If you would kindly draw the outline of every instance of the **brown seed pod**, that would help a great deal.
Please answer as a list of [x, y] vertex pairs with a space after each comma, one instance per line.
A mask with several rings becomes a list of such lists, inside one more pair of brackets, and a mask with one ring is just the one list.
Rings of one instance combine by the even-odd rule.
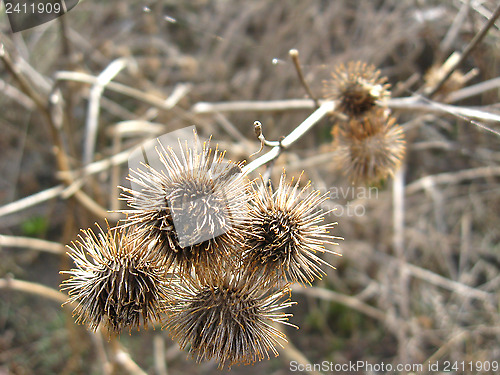
[[288, 285], [278, 290], [273, 290], [271, 285], [248, 274], [230, 274], [224, 273], [215, 277], [207, 284], [191, 278], [187, 283], [177, 285], [175, 290], [176, 300], [167, 306], [167, 314], [166, 327], [182, 349], [189, 347], [189, 351], [198, 362], [215, 358], [219, 363], [219, 368], [240, 364], [250, 364], [269, 357], [269, 350], [277, 357], [276, 345], [282, 346], [282, 342], [286, 342], [286, 335], [270, 324], [274, 322], [294, 326], [286, 321], [292, 315], [277, 311], [288, 307], [295, 303], [282, 298], [290, 293]]
[[361, 119], [353, 119], [339, 127], [334, 145], [337, 153], [336, 162], [352, 182], [356, 184], [366, 184], [375, 183], [395, 173], [400, 166], [405, 153], [404, 133], [400, 126], [395, 124], [395, 118], [387, 117], [382, 109], [381, 109], [367, 115]]
[[74, 261], [76, 267], [70, 270], [61, 272], [71, 276], [61, 284], [61, 290], [68, 290], [69, 298], [67, 303], [75, 304], [73, 314], [77, 316], [76, 321], [88, 325], [94, 332], [101, 323], [110, 331], [118, 333], [125, 329], [139, 328], [142, 322], [146, 327], [149, 321], [160, 321], [160, 315], [164, 301], [169, 299], [168, 283], [165, 279], [165, 269], [152, 254], [147, 253], [126, 231], [108, 228], [106, 233], [99, 226], [99, 231], [96, 235], [91, 229], [85, 230], [76, 243], [72, 243], [71, 250], [68, 254]]
[[331, 79], [323, 82], [324, 84], [323, 90], [324, 96], [327, 100], [333, 100], [338, 102], [338, 110], [348, 116], [353, 117], [362, 115], [375, 108], [378, 101], [382, 101], [390, 98], [389, 84], [386, 84], [387, 79], [384, 77], [380, 77], [380, 71], [376, 69], [374, 65], [368, 65], [359, 61], [351, 61], [346, 65], [340, 63], [331, 74]]
[[219, 266], [232, 260], [233, 248], [242, 241], [242, 230], [246, 217], [246, 197], [243, 193], [249, 180], [241, 174], [240, 163], [228, 162], [224, 160], [224, 152], [209, 147], [209, 143], [205, 142], [201, 151], [179, 142], [179, 149], [160, 147], [157, 151], [162, 167], [161, 172], [148, 166], [143, 170], [131, 171], [130, 179], [138, 188], [134, 189], [122, 188], [126, 193], [121, 196], [127, 200], [130, 210], [123, 211], [128, 215], [127, 224], [139, 228], [137, 235], [163, 256], [167, 267], [175, 266], [180, 274], [190, 276], [192, 269], [201, 277], [206, 274], [216, 272]]
[[319, 191], [310, 190], [310, 183], [299, 190], [300, 177], [294, 185], [285, 182], [286, 177], [284, 172], [280, 179], [279, 185], [275, 191], [262, 180], [260, 186], [253, 184], [252, 189], [252, 197], [249, 210], [250, 220], [246, 236], [246, 249], [244, 253], [244, 259], [251, 269], [274, 281], [279, 280], [291, 281], [310, 285], [315, 278], [320, 278], [325, 273], [320, 267], [321, 263], [333, 267], [316, 254], [325, 252], [339, 255], [333, 251], [326, 249], [324, 245], [337, 245], [335, 240], [341, 238], [333, 236], [330, 232], [336, 223], [324, 223], [326, 213], [319, 206], [328, 198], [326, 194], [321, 195]]

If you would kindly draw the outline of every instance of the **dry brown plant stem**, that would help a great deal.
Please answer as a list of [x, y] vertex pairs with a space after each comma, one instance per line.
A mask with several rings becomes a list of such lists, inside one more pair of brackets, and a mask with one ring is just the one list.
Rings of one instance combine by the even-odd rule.
[[290, 133], [286, 137], [282, 139], [279, 145], [274, 147], [269, 151], [247, 165], [242, 170], [243, 174], [248, 174], [257, 168], [269, 162], [277, 157], [280, 153], [282, 149], [286, 149], [301, 137], [324, 117], [329, 113], [333, 112], [335, 108], [334, 102], [328, 101], [325, 102]]
[[[155, 95], [144, 93], [144, 92], [116, 82], [110, 82], [106, 85], [106, 89], [125, 95], [146, 103], [163, 110], [171, 110], [178, 102], [183, 97], [188, 93], [191, 87], [190, 85], [186, 84], [179, 86], [179, 91], [174, 89], [175, 96], [172, 96], [166, 99], [162, 99]], [[75, 72], [60, 71], [55, 74], [55, 80], [67, 80], [86, 83], [94, 85], [99, 83], [98, 77], [83, 73]]]
[[[70, 171], [70, 166], [67, 155], [64, 149], [60, 127], [62, 119], [57, 119], [54, 113], [59, 111], [51, 111], [51, 108], [61, 107], [62, 103], [60, 96], [60, 92], [54, 92], [46, 99], [40, 96], [33, 88], [27, 79], [19, 71], [0, 41], [0, 58], [3, 62], [7, 70], [13, 77], [27, 96], [31, 98], [48, 123], [52, 139], [54, 146], [54, 150], [57, 164], [60, 171]], [[103, 208], [89, 196], [81, 190], [77, 190], [72, 194], [76, 200], [91, 213], [99, 217], [108, 217], [107, 210]], [[63, 180], [66, 185], [70, 185], [74, 182], [69, 174]]]
[[426, 176], [412, 182], [405, 187], [406, 193], [409, 195], [436, 185], [449, 184], [457, 184], [463, 181], [471, 180], [481, 178], [486, 178], [496, 176], [500, 176], [500, 167], [489, 166], [483, 167], [462, 170], [457, 172], [449, 172]]
[[113, 362], [118, 365], [125, 370], [128, 374], [133, 375], [147, 375], [147, 373], [138, 366], [133, 360], [129, 354], [123, 347], [115, 337], [111, 337], [109, 344], [113, 352]]
[[[222, 112], [270, 112], [297, 110], [307, 110], [314, 109], [314, 101], [307, 99], [293, 99], [289, 100], [263, 101], [237, 101], [213, 103], [199, 102], [191, 108], [191, 112], [195, 114], [206, 114]], [[443, 114], [494, 122], [500, 122], [500, 116], [495, 114], [476, 109], [450, 105], [435, 102], [418, 96], [413, 97], [389, 99], [383, 104], [389, 108], [400, 111], [419, 111], [431, 113]], [[493, 81], [493, 88], [497, 87], [498, 83]], [[326, 101], [320, 101], [321, 105]]]
[[[410, 289], [410, 280], [408, 272], [404, 266], [407, 262], [405, 253], [404, 234], [405, 229], [404, 218], [404, 200], [405, 196], [404, 187], [404, 164], [396, 173], [394, 177], [393, 184], [393, 246], [398, 260], [399, 280], [399, 308], [402, 320], [407, 321], [410, 316], [410, 303], [409, 299]], [[398, 350], [401, 363], [407, 363], [408, 359], [408, 353], [407, 349], [408, 335], [407, 328], [403, 324], [397, 331], [397, 336], [399, 341]]]
[[313, 100], [309, 99], [289, 99], [291, 100], [249, 101], [235, 101], [214, 103], [204, 102], [199, 102], [192, 106], [191, 111], [195, 114], [207, 114], [221, 112], [239, 112], [243, 111], [266, 112], [272, 112], [296, 110], [308, 110], [316, 108]]
[[23, 210], [59, 196], [64, 190], [64, 185], [60, 185], [50, 188], [13, 202], [0, 207], [0, 217], [2, 217]]
[[[290, 341], [285, 345], [278, 349], [284, 356], [288, 361], [295, 361], [298, 363], [302, 364], [306, 366], [305, 372], [311, 375], [323, 375], [323, 373], [314, 370], [312, 365], [309, 359], [297, 348]], [[311, 368], [313, 370], [308, 370], [307, 368]], [[277, 326], [274, 323], [273, 326]]]
[[[494, 302], [494, 295], [488, 292], [469, 286], [457, 281], [451, 280], [447, 278], [428, 270], [407, 262], [402, 265], [412, 277], [413, 277], [436, 286], [440, 287], [458, 294], [464, 297], [476, 299], [490, 304]], [[371, 258], [380, 263], [387, 263], [389, 262], [395, 264], [399, 262], [398, 259], [378, 251], [374, 251]]]
[[83, 160], [83, 164], [85, 165], [91, 162], [93, 158], [94, 151], [98, 128], [98, 124], [100, 109], [100, 100], [105, 88], [118, 73], [129, 65], [128, 59], [124, 58], [120, 58], [111, 62], [102, 72], [97, 78], [97, 82], [92, 85], [89, 96], [86, 125], [86, 133]]
[[[67, 295], [49, 287], [36, 283], [19, 280], [12, 278], [0, 278], [0, 289], [9, 290], [9, 289], [31, 294], [52, 300], [59, 303], [65, 303], [67, 300]], [[131, 375], [146, 375], [146, 373], [134, 362], [130, 356], [116, 340], [111, 340], [110, 343], [114, 355], [113, 362], [120, 365], [124, 369]], [[66, 305], [70, 308], [72, 306]]]
[[359, 312], [374, 319], [382, 322], [386, 320], [386, 314], [382, 311], [367, 304], [354, 297], [342, 294], [328, 289], [317, 287], [313, 287], [303, 288], [292, 284], [292, 292], [306, 295], [341, 304]]
[[49, 287], [47, 287], [37, 283], [29, 282], [15, 279], [10, 277], [0, 278], [0, 289], [10, 289], [19, 291], [39, 296], [50, 299], [59, 303], [63, 303], [67, 301], [67, 296], [63, 293]]
[[0, 233], [0, 247], [7, 247], [26, 248], [34, 250], [56, 254], [60, 255], [65, 253], [65, 249], [63, 245], [53, 242], [34, 238], [14, 236], [2, 235]]
[[164, 339], [161, 334], [156, 334], [153, 340], [154, 352], [154, 359], [156, 375], [168, 375], [166, 358], [165, 357], [165, 343]]
[[495, 23], [497, 19], [500, 15], [500, 4], [499, 4], [488, 21], [478, 33], [474, 37], [462, 53], [460, 57], [454, 65], [449, 69], [447, 73], [426, 96], [432, 98], [436, 94], [446, 81], [450, 78], [453, 73], [465, 60], [469, 56], [472, 51], [482, 40], [486, 35], [488, 31]]
[[308, 95], [314, 102], [316, 108], [319, 108], [320, 104], [317, 98], [312, 92], [304, 77], [302, 69], [299, 58], [299, 53], [297, 49], [292, 49], [289, 51], [289, 55], [291, 58], [297, 73], [300, 82], [304, 88]]

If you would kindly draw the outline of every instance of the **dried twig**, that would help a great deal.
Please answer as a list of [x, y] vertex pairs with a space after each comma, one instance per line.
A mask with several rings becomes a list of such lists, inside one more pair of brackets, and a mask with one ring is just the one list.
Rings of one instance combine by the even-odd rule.
[[450, 77], [453, 73], [468, 57], [472, 51], [482, 40], [486, 35], [488, 31], [495, 23], [497, 19], [500, 15], [500, 4], [499, 4], [488, 21], [483, 27], [475, 36], [467, 46], [463, 52], [462, 52], [460, 57], [447, 72], [443, 77], [426, 95], [430, 97], [433, 97]]
[[482, 94], [487, 91], [491, 90], [495, 90], [500, 88], [500, 77], [496, 77], [488, 80], [483, 81], [477, 84], [471, 85], [461, 89], [453, 92], [446, 96], [444, 101], [448, 103], [452, 103], [478, 95]]
[[[146, 103], [163, 110], [171, 110], [186, 93], [190, 90], [191, 86], [187, 84], [179, 86], [179, 91], [174, 90], [175, 96], [166, 99], [162, 99], [155, 95], [149, 94], [134, 88], [115, 82], [110, 82], [106, 85], [106, 89], [125, 95]], [[58, 71], [55, 75], [55, 79], [60, 80], [68, 80], [78, 82], [82, 82], [90, 84], [98, 84], [98, 78], [88, 74], [77, 72]]]
[[291, 57], [298, 76], [299, 80], [306, 91], [309, 97], [313, 100], [316, 107], [317, 108], [320, 106], [319, 102], [315, 95], [312, 92], [304, 77], [299, 59], [299, 53], [297, 49], [291, 49], [289, 52], [289, 56]]
[[49, 287], [44, 286], [40, 284], [26, 281], [18, 280], [11, 278], [0, 278], [0, 289], [10, 289], [19, 291], [39, 296], [50, 299], [59, 303], [65, 303], [67, 300], [67, 296], [63, 293]]
[[165, 358], [165, 344], [164, 339], [161, 334], [156, 334], [153, 339], [154, 353], [154, 358], [156, 375], [168, 375], [166, 359]]
[[4, 235], [0, 234], [0, 246], [9, 247], [24, 248], [51, 253], [60, 255], [65, 253], [65, 247], [61, 244], [49, 241], [34, 238]]
[[421, 190], [423, 190], [431, 186], [443, 184], [456, 184], [463, 181], [496, 176], [500, 176], [500, 167], [495, 167], [482, 167], [458, 171], [459, 172], [450, 172], [426, 176], [415, 181], [407, 185], [405, 189], [407, 194], [413, 194]]
[[[398, 260], [399, 280], [399, 302], [398, 304], [400, 317], [403, 321], [407, 321], [410, 316], [410, 299], [409, 276], [407, 270], [403, 265], [406, 264], [404, 237], [404, 231], [405, 227], [404, 220], [404, 165], [395, 173], [393, 184], [393, 246]], [[408, 334], [406, 327], [400, 327], [397, 331], [399, 356], [402, 363], [406, 363], [408, 359], [408, 350], [407, 348]]]
[[334, 102], [329, 101], [324, 103], [314, 112], [292, 131], [291, 133], [281, 140], [280, 145], [274, 147], [268, 152], [250, 163], [243, 168], [242, 173], [247, 174], [253, 171], [257, 168], [276, 158], [282, 149], [286, 149], [303, 135], [326, 115], [332, 112], [335, 108]]
[[0, 207], [0, 217], [8, 215], [13, 213], [18, 212], [46, 201], [58, 197], [64, 190], [64, 185], [60, 185], [53, 187], [34, 194], [30, 196], [26, 197]]
[[194, 105], [191, 109], [191, 112], [198, 114], [206, 114], [218, 112], [267, 112], [272, 111], [272, 112], [296, 110], [308, 110], [316, 108], [313, 100], [307, 99], [294, 99], [292, 100], [262, 101], [236, 101], [215, 103], [199, 102]]
[[113, 356], [112, 360], [117, 364], [131, 375], [147, 375], [147, 373], [139, 367], [131, 357], [124, 349], [122, 345], [115, 339], [110, 341], [110, 345], [113, 351]]
[[328, 289], [317, 287], [300, 288], [295, 285], [292, 285], [292, 292], [306, 295], [341, 304], [372, 318], [383, 322], [386, 318], [386, 314], [382, 311], [365, 303], [354, 297], [342, 294]]
[[315, 370], [313, 366], [307, 357], [299, 350], [294, 346], [292, 342], [288, 341], [288, 343], [282, 347], [279, 348], [279, 351], [290, 361], [295, 361], [296, 363], [304, 366], [305, 372], [311, 375], [323, 375], [323, 373]]
[[119, 58], [110, 63], [102, 73], [97, 77], [97, 81], [90, 90], [87, 114], [86, 127], [85, 144], [83, 158], [83, 164], [87, 164], [91, 162], [93, 158], [94, 150], [98, 127], [98, 121], [100, 109], [100, 99], [105, 88], [114, 77], [129, 64], [129, 59], [123, 58]]

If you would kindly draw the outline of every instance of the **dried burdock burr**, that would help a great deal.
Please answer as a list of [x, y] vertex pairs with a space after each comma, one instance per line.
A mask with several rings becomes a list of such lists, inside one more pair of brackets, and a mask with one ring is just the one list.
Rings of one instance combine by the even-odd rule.
[[165, 278], [165, 269], [155, 256], [130, 236], [128, 231], [115, 228], [104, 231], [99, 227], [98, 232], [94, 233], [91, 229], [83, 230], [77, 241], [72, 244], [68, 253], [75, 263], [75, 269], [60, 272], [71, 276], [61, 284], [61, 290], [67, 290], [69, 295], [68, 303], [75, 305], [73, 312], [77, 322], [87, 324], [94, 332], [101, 323], [110, 332], [119, 333], [126, 329], [139, 328], [142, 323], [145, 327], [151, 321], [160, 321], [162, 306], [169, 297], [168, 282]]
[[263, 277], [275, 281], [291, 281], [310, 285], [315, 278], [321, 278], [325, 273], [320, 266], [324, 265], [332, 267], [329, 263], [319, 257], [318, 253], [338, 254], [324, 246], [337, 245], [336, 240], [341, 238], [333, 236], [331, 231], [336, 223], [325, 223], [326, 212], [320, 206], [329, 196], [312, 189], [310, 183], [299, 189], [300, 177], [295, 184], [286, 182], [286, 177], [284, 172], [275, 191], [261, 179], [260, 184], [254, 183], [252, 187], [252, 199], [249, 206], [250, 219], [246, 236], [246, 247], [244, 253], [244, 261], [250, 269]]
[[[233, 249], [242, 242], [242, 230], [245, 221], [246, 199], [245, 192], [248, 179], [242, 175], [239, 163], [224, 160], [224, 153], [215, 148], [210, 148], [208, 140], [200, 150], [179, 140], [178, 148], [158, 146], [157, 152], [161, 165], [161, 171], [147, 165], [136, 171], [131, 171], [130, 179], [135, 189], [121, 188], [126, 192], [121, 196], [128, 201], [129, 210], [124, 211], [127, 215], [127, 224], [138, 228], [137, 235], [163, 256], [167, 267], [177, 267], [177, 272], [188, 277], [193, 271], [201, 277], [205, 274], [216, 272], [218, 267], [233, 260]], [[198, 139], [195, 133], [195, 144]]]
[[334, 145], [337, 154], [336, 163], [354, 184], [368, 184], [375, 183], [395, 173], [400, 166], [405, 153], [405, 143], [403, 130], [396, 122], [395, 118], [388, 117], [382, 108], [359, 119], [352, 119], [347, 123], [336, 127]]
[[380, 77], [380, 71], [376, 69], [374, 65], [368, 65], [359, 61], [351, 61], [347, 65], [341, 64], [337, 66], [331, 74], [331, 80], [325, 80], [323, 89], [324, 97], [328, 100], [335, 100], [338, 104], [338, 110], [349, 117], [353, 117], [362, 115], [375, 108], [378, 102], [382, 102], [390, 97], [389, 86], [385, 77]]
[[279, 311], [295, 303], [288, 299], [290, 291], [287, 284], [277, 291], [268, 283], [249, 273], [229, 271], [218, 275], [207, 282], [191, 279], [175, 286], [175, 301], [167, 306], [166, 327], [182, 349], [189, 347], [190, 354], [199, 361], [217, 359], [220, 368], [237, 364], [250, 364], [265, 358], [269, 359], [269, 351], [278, 356], [277, 346], [282, 346], [282, 342], [286, 342], [286, 336], [272, 324], [281, 323], [291, 325], [287, 319], [292, 315]]

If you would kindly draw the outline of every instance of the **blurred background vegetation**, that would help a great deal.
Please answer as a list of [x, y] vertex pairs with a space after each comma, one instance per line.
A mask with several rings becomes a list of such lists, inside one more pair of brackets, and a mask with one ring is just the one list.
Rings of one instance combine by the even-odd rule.
[[[363, 0], [349, 1], [293, 0], [288, 1], [244, 0], [85, 1], [60, 19], [13, 35], [3, 8], [0, 15], [0, 42], [3, 46], [0, 68], [0, 169], [0, 279], [0, 374], [101, 374], [106, 373], [219, 374], [214, 362], [196, 364], [159, 328], [123, 335], [115, 346], [74, 323], [69, 310], [61, 308], [57, 296], [15, 281], [26, 281], [56, 289], [62, 279], [58, 271], [72, 267], [63, 246], [76, 238], [80, 229], [118, 219], [108, 211], [123, 207], [116, 185], [125, 184], [127, 151], [146, 140], [195, 123], [201, 137], [212, 136], [233, 160], [243, 160], [259, 149], [252, 122], [261, 121], [268, 140], [287, 135], [313, 111], [312, 105], [291, 105], [264, 110], [247, 105], [235, 110], [203, 110], [200, 102], [256, 101], [267, 102], [307, 98], [287, 51], [298, 49], [305, 77], [315, 95], [321, 96], [323, 83], [337, 64], [359, 59], [378, 67], [391, 84], [394, 98], [410, 97], [433, 83], [429, 71], [441, 68], [454, 51], [462, 52], [492, 16], [496, 0]], [[348, 196], [329, 201], [335, 207], [362, 206], [364, 215], [330, 214], [331, 221], [338, 221], [337, 234], [345, 238], [340, 247], [343, 257], [327, 259], [338, 267], [313, 287], [294, 291], [293, 299], [300, 302], [289, 310], [300, 330], [285, 328], [290, 341], [278, 358], [232, 369], [233, 374], [259, 373], [288, 374], [290, 360], [343, 363], [360, 360], [375, 363], [425, 363], [429, 361], [490, 361], [500, 359], [499, 277], [500, 257], [500, 125], [500, 21], [496, 22], [463, 62], [447, 86], [431, 101], [392, 102], [393, 113], [405, 130], [407, 153], [401, 172], [378, 186], [377, 196]], [[303, 171], [318, 190], [353, 189], [332, 160], [332, 119], [325, 119], [275, 162], [272, 174], [279, 174], [285, 166], [290, 177]], [[457, 371], [457, 373], [495, 373], [495, 371]], [[131, 361], [119, 361], [125, 351]]]

